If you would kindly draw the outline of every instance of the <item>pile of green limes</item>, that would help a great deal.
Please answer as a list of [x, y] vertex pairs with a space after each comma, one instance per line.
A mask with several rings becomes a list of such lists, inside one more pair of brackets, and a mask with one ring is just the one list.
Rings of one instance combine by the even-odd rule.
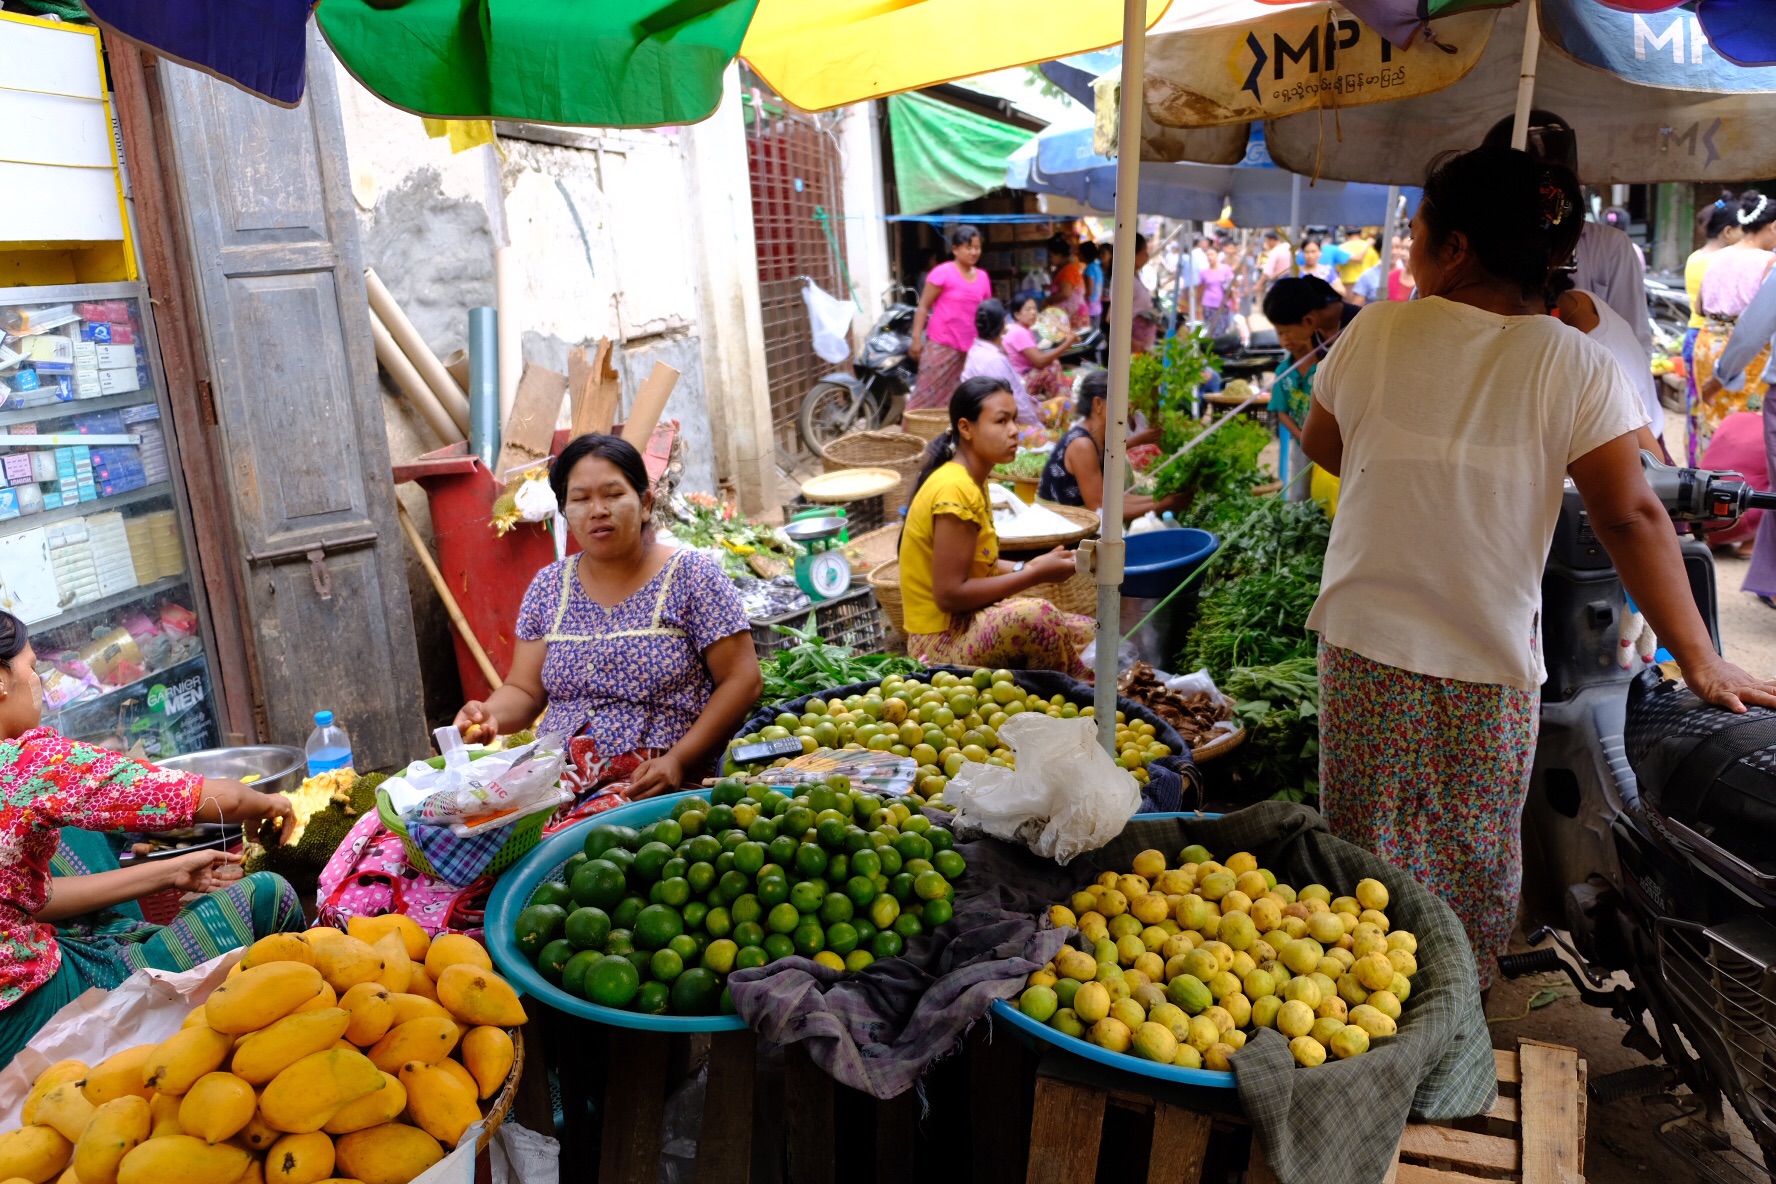
[[638, 830], [610, 824], [591, 827], [582, 852], [570, 857], [556, 878], [541, 884], [515, 922], [515, 939], [548, 980], [595, 1003], [653, 1014], [705, 1015], [733, 1011], [725, 983], [728, 973], [799, 954], [837, 971], [855, 971], [902, 952], [904, 942], [951, 920], [955, 882], [967, 868], [949, 830], [931, 824], [908, 798], [884, 800], [851, 790], [847, 777], [836, 775], [791, 794], [741, 778], [718, 780], [708, 798], [693, 795], [674, 802], [669, 816]]

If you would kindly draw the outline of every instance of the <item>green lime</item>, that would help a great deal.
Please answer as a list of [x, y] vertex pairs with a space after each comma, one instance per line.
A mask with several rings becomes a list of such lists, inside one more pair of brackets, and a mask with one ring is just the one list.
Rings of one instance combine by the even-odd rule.
[[704, 826], [707, 833], [714, 836], [730, 830], [734, 827], [734, 812], [731, 806], [725, 805], [713, 805], [707, 813]]
[[751, 876], [737, 866], [734, 870], [722, 874], [718, 881], [719, 889], [727, 899], [734, 900], [750, 891], [753, 883]]
[[717, 1010], [722, 989], [721, 983], [713, 972], [699, 967], [685, 970], [674, 982], [671, 989], [671, 1005], [674, 1013], [684, 1015], [713, 1015]]
[[771, 959], [762, 945], [741, 946], [736, 955], [734, 965], [735, 969], [749, 969], [764, 965]]
[[938, 849], [931, 858], [935, 869], [947, 879], [952, 881], [961, 877], [966, 871], [967, 864], [962, 855], [951, 849]]
[[854, 817], [860, 816], [866, 818], [875, 811], [882, 807], [882, 800], [877, 796], [869, 794], [853, 794], [852, 798], [854, 805]]
[[747, 788], [745, 783], [731, 778], [724, 778], [717, 781], [710, 794], [711, 800], [718, 806], [731, 806], [746, 796]]
[[733, 940], [721, 939], [712, 942], [703, 952], [701, 966], [720, 975], [728, 974], [734, 967], [739, 948]]
[[528, 954], [538, 951], [557, 937], [567, 916], [567, 910], [558, 904], [533, 904], [521, 911], [514, 924], [514, 939], [520, 950]]
[[818, 823], [817, 832], [819, 844], [830, 850], [841, 850], [844, 845], [848, 827], [842, 817], [830, 817]]
[[742, 844], [747, 841], [744, 831], [734, 827], [721, 833], [720, 838], [724, 852], [731, 854]]
[[536, 888], [529, 903], [532, 907], [544, 905], [557, 905], [568, 909], [573, 903], [572, 892], [565, 882], [545, 881]]
[[647, 895], [647, 902], [650, 904], [659, 904], [664, 902], [661, 882], [657, 881], [648, 886]]
[[709, 910], [703, 920], [702, 928], [712, 938], [722, 938], [728, 936], [733, 927], [732, 916], [728, 908], [718, 907]]
[[893, 896], [885, 893], [877, 896], [871, 903], [868, 912], [870, 921], [880, 930], [885, 930], [892, 926], [900, 913], [900, 902]]
[[702, 811], [706, 812], [709, 807], [709, 802], [703, 795], [691, 795], [674, 802], [669, 812], [669, 817], [680, 820], [686, 811]]
[[[577, 852], [569, 857], [561, 870], [561, 882], [570, 886], [574, 873], [590, 858], [582, 852]], [[571, 900], [571, 889], [569, 895]]]
[[603, 910], [593, 907], [584, 907], [576, 910], [567, 917], [564, 927], [565, 938], [577, 950], [602, 948], [613, 927], [610, 916]]
[[804, 881], [794, 885], [790, 892], [789, 901], [799, 912], [806, 914], [814, 913], [820, 908], [825, 894], [817, 884], [811, 881]]
[[603, 959], [606, 955], [592, 949], [575, 953], [564, 963], [560, 976], [560, 984], [564, 990], [575, 996], [586, 997], [586, 980], [591, 968]]
[[911, 913], [903, 913], [894, 921], [893, 930], [904, 938], [918, 937], [923, 931], [923, 924], [919, 917]]
[[599, 858], [606, 850], [623, 845], [624, 832], [628, 829], [607, 824], [594, 827], [588, 833], [583, 845], [583, 850], [588, 859]]
[[923, 921], [928, 928], [934, 928], [948, 922], [953, 917], [953, 906], [948, 899], [933, 899], [924, 904]]
[[708, 835], [701, 835], [693, 838], [685, 845], [686, 857], [693, 862], [712, 862], [724, 852], [718, 839]]
[[885, 959], [899, 956], [902, 951], [904, 943], [901, 935], [893, 930], [878, 931], [872, 940], [871, 951], [876, 959]]
[[848, 922], [842, 920], [829, 925], [825, 932], [825, 947], [841, 957], [845, 957], [858, 946], [858, 935], [855, 927]]
[[671, 939], [666, 948], [676, 952], [687, 964], [699, 956], [708, 943], [707, 935], [686, 933]]
[[817, 844], [804, 843], [794, 852], [795, 868], [804, 877], [814, 877], [822, 875], [827, 868], [828, 856], [825, 850]]
[[670, 989], [665, 982], [651, 981], [641, 984], [634, 1001], [633, 1009], [641, 1014], [656, 1015], [664, 1015], [669, 1011]]
[[662, 948], [673, 938], [684, 932], [682, 917], [672, 906], [657, 903], [644, 908], [637, 919], [634, 932], [637, 947], [644, 950], [656, 950]]
[[783, 813], [782, 833], [799, 837], [814, 826], [815, 812], [804, 805], [793, 805]]
[[692, 898], [692, 886], [684, 876], [676, 876], [660, 882], [661, 903], [681, 909]]
[[764, 844], [747, 840], [734, 849], [734, 865], [736, 870], [748, 877], [756, 876], [766, 862], [767, 852]]
[[684, 970], [683, 956], [673, 950], [664, 948], [656, 951], [650, 956], [649, 971], [653, 978], [662, 983], [669, 983], [678, 977]]
[[841, 852], [830, 857], [824, 875], [832, 883], [839, 884], [848, 879], [851, 874], [849, 857]]
[[889, 891], [895, 898], [903, 903], [911, 902], [915, 898], [914, 887], [916, 880], [915, 876], [909, 872], [901, 872], [893, 877], [890, 883]]
[[598, 961], [585, 976], [585, 996], [591, 1001], [600, 1005], [618, 1008], [626, 1007], [636, 996], [641, 983], [641, 976], [634, 964], [624, 957], [607, 957]]
[[694, 900], [684, 905], [681, 912], [687, 931], [701, 929], [706, 925], [708, 914], [712, 911], [708, 905], [701, 901]]
[[771, 962], [791, 956], [795, 953], [794, 943], [791, 937], [786, 933], [771, 933], [764, 941], [762, 947]]
[[736, 898], [729, 907], [733, 921], [737, 924], [759, 921], [763, 914], [764, 910], [757, 895], [749, 892]]
[[661, 881], [685, 876], [690, 865], [689, 861], [681, 856], [676, 855], [668, 861], [661, 868], [659, 877]]
[[796, 928], [791, 936], [797, 952], [805, 957], [809, 957], [825, 948], [825, 933], [817, 918], [806, 917]]
[[852, 923], [858, 934], [858, 943], [860, 947], [866, 947], [872, 942], [877, 930], [875, 925], [866, 918], [854, 917]]
[[854, 825], [846, 829], [844, 837], [844, 848], [847, 853], [854, 855], [860, 852], [874, 849], [868, 832]]
[[851, 854], [850, 859], [850, 870], [854, 876], [872, 877], [883, 872], [881, 856], [873, 850], [862, 850]]
[[873, 954], [863, 948], [857, 948], [845, 956], [846, 970], [853, 973], [860, 971], [872, 964], [875, 960]]
[[762, 905], [769, 907], [781, 904], [789, 899], [790, 891], [787, 879], [781, 876], [762, 877], [757, 884], [757, 895]]
[[764, 928], [756, 922], [744, 922], [735, 926], [732, 935], [733, 940], [742, 948], [761, 945], [765, 936]]
[[799, 835], [780, 834], [768, 844], [768, 854], [771, 861], [787, 869], [792, 868], [799, 845]]
[[669, 818], [656, 821], [643, 828], [640, 833], [643, 843], [660, 842], [670, 848], [675, 847], [684, 839], [683, 829], [677, 821]]
[[706, 829], [706, 813], [702, 810], [691, 810], [677, 816], [677, 820], [683, 829], [683, 833], [687, 836], [696, 836], [703, 835]]
[[618, 956], [625, 956], [635, 950], [634, 936], [631, 930], [620, 928], [616, 928], [611, 930], [604, 944], [604, 954]]
[[537, 968], [544, 978], [557, 985], [561, 984], [565, 965], [577, 952], [574, 946], [565, 939], [558, 939], [547, 944], [539, 953], [537, 959]]
[[746, 831], [749, 839], [762, 843], [769, 843], [778, 836], [778, 826], [777, 819], [761, 816], [754, 819], [751, 824], [747, 826]]
[[634, 923], [640, 912], [648, 902], [638, 895], [631, 894], [624, 897], [610, 914], [613, 928], [626, 929], [633, 929]]
[[623, 956], [623, 958], [631, 963], [644, 981], [648, 973], [651, 959], [651, 952], [646, 950], [637, 950]]
[[579, 905], [610, 909], [621, 900], [627, 888], [626, 878], [622, 869], [604, 859], [593, 859], [584, 864], [575, 872], [571, 887], [573, 897]]
[[891, 877], [897, 874], [902, 870], [903, 860], [901, 854], [891, 844], [876, 850], [881, 862], [881, 874]]
[[791, 903], [781, 903], [772, 908], [767, 918], [766, 925], [772, 931], [778, 933], [790, 933], [800, 924], [801, 914]]
[[662, 869], [669, 859], [674, 858], [671, 848], [664, 843], [650, 842], [642, 846], [636, 853], [633, 870], [643, 883], [652, 882], [660, 878]]
[[941, 873], [934, 870], [919, 873], [915, 878], [913, 886], [916, 894], [920, 899], [928, 901], [946, 898], [951, 891], [950, 884]]
[[935, 870], [930, 861], [922, 858], [916, 858], [908, 861], [903, 865], [903, 873], [910, 874], [916, 877], [924, 873]]
[[721, 851], [713, 862], [713, 866], [718, 876], [735, 869], [735, 858], [732, 852]]
[[615, 847], [607, 851], [601, 858], [621, 868], [625, 873], [626, 877], [632, 875], [635, 856], [635, 852], [623, 847]]
[[931, 853], [931, 844], [921, 835], [908, 832], [900, 835], [894, 842], [894, 847], [904, 859], [928, 858]]
[[822, 922], [827, 925], [849, 921], [854, 914], [854, 903], [848, 895], [838, 892], [831, 892], [826, 895], [819, 909], [819, 915]]
[[954, 845], [954, 837], [952, 831], [939, 826], [934, 826], [929, 830], [925, 832], [925, 836], [936, 851], [940, 852], [952, 849]]

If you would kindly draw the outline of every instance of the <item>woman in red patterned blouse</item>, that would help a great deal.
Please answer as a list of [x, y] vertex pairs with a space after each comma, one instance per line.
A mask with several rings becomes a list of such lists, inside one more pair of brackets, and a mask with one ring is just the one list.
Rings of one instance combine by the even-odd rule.
[[[8, 1060], [61, 1005], [90, 986], [115, 987], [139, 959], [114, 957], [100, 944], [84, 942], [81, 957], [66, 960], [55, 923], [88, 917], [166, 887], [208, 894], [230, 879], [220, 870], [240, 856], [214, 849], [95, 875], [51, 877], [60, 829], [155, 832], [189, 827], [198, 819], [242, 823], [276, 820], [286, 830], [293, 813], [285, 795], [260, 792], [236, 782], [168, 770], [63, 736], [40, 723], [43, 695], [25, 625], [10, 613], [0, 612], [0, 1062]], [[280, 881], [260, 893], [275, 898], [290, 890]], [[146, 934], [136, 933], [131, 941], [145, 945]], [[200, 953], [212, 942], [196, 942]]]

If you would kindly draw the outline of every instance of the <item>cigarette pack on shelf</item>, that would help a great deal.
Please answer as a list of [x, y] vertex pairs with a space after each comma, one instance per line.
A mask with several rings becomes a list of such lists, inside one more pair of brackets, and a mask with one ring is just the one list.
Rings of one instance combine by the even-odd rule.
[[143, 516], [148, 523], [156, 560], [157, 579], [182, 574], [186, 569], [183, 548], [176, 515], [170, 510], [161, 510]]
[[127, 393], [141, 389], [143, 385], [139, 369], [135, 367], [124, 369], [100, 369], [99, 374], [101, 390], [104, 395]]
[[161, 578], [157, 563], [157, 559], [151, 526], [146, 515], [127, 519], [124, 524], [138, 585], [148, 585]]
[[64, 610], [98, 599], [102, 595], [88, 531], [83, 520], [77, 519], [50, 526], [47, 531], [51, 560], [55, 573], [61, 603]]
[[40, 483], [58, 481], [57, 459], [54, 449], [41, 449], [28, 453], [31, 459], [33, 480]]
[[138, 586], [131, 549], [122, 514], [115, 511], [86, 516], [87, 524], [102, 595], [109, 596]]
[[24, 516], [42, 512], [45, 508], [45, 499], [41, 487], [33, 482], [14, 487], [17, 495], [20, 515]]
[[135, 344], [121, 344], [114, 342], [95, 346], [97, 366], [101, 369], [116, 369], [123, 368], [134, 369], [139, 363], [138, 352]]
[[17, 489], [9, 486], [0, 488], [0, 520], [12, 519], [20, 516], [19, 502]]
[[81, 319], [70, 302], [29, 306], [17, 305], [0, 308], [0, 327], [15, 335], [39, 334], [49, 329]]
[[30, 452], [8, 453], [0, 459], [0, 468], [3, 468], [6, 483], [12, 485], [20, 485], [32, 482], [34, 478], [33, 473], [32, 456]]
[[139, 451], [139, 457], [143, 478], [146, 483], [158, 483], [170, 479], [170, 462], [167, 452], [164, 434], [158, 422], [147, 422], [132, 429], [143, 438]]
[[113, 410], [80, 414], [70, 418], [76, 433], [90, 435], [116, 435], [125, 434], [128, 430], [120, 411]]

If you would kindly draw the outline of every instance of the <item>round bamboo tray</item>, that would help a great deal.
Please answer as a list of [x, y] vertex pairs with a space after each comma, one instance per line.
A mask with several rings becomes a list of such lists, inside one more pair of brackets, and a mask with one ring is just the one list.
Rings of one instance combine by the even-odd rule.
[[[1020, 593], [1021, 597], [1047, 600], [1065, 612], [1089, 616], [1096, 615], [1097, 585], [1090, 574], [1077, 571], [1064, 582], [1036, 585]], [[895, 559], [873, 570], [869, 576], [869, 583], [874, 590], [879, 604], [898, 633], [907, 636], [899, 576], [899, 561]]]
[[1200, 747], [1191, 747], [1190, 754], [1192, 761], [1199, 766], [1204, 763], [1226, 755], [1241, 746], [1247, 738], [1247, 731], [1243, 726], [1233, 731], [1222, 733], [1219, 737]]
[[506, 1080], [491, 1101], [483, 1122], [483, 1129], [477, 1141], [477, 1153], [485, 1151], [494, 1135], [508, 1116], [515, 1099], [525, 1061], [525, 1047], [521, 1028], [508, 1029], [514, 1045], [514, 1062]]
[[926, 409], [910, 409], [903, 412], [902, 419], [902, 427], [903, 433], [913, 434], [927, 441], [933, 440], [950, 429], [950, 416], [947, 408], [928, 408]]
[[844, 548], [845, 553], [852, 561], [854, 570], [861, 573], [871, 571], [896, 559], [898, 542], [902, 527], [898, 522], [860, 535], [852, 539]]
[[1044, 501], [1035, 503], [1075, 524], [1074, 529], [1061, 533], [1000, 539], [1001, 550], [1011, 552], [1047, 551], [1058, 545], [1069, 547], [1098, 532], [1101, 523], [1098, 512], [1075, 506], [1070, 506]]
[[822, 461], [826, 472], [855, 467], [867, 467], [892, 470], [901, 476], [900, 482], [886, 494], [886, 505], [892, 509], [909, 504], [917, 477], [923, 466], [925, 445], [921, 438], [902, 431], [866, 431], [844, 436], [828, 445]]

